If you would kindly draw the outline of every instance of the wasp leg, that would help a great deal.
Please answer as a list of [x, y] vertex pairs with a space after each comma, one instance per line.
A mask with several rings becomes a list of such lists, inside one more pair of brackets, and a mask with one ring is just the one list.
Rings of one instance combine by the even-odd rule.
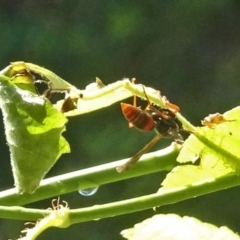
[[160, 140], [161, 136], [159, 133], [157, 136], [156, 136], [147, 144], [137, 153], [129, 160], [127, 162], [120, 166], [116, 168], [117, 172], [121, 173], [125, 171], [131, 167], [135, 164], [136, 164], [143, 154], [147, 152]]
[[[148, 106], [147, 107], [151, 110], [155, 112], [159, 115], [164, 119], [168, 120], [169, 118], [169, 116], [163, 113], [154, 107], [151, 103], [146, 93], [145, 88], [142, 84], [143, 91], [148, 103]], [[180, 111], [180, 109], [177, 105], [167, 102], [166, 105], [170, 110], [171, 112], [175, 114], [176, 113]], [[159, 95], [161, 99], [160, 91], [159, 94]]]

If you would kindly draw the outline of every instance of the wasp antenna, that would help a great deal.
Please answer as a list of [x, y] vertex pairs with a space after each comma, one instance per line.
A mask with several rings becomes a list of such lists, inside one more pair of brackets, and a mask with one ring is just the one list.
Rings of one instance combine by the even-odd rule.
[[146, 93], [145, 87], [146, 86], [142, 85], [143, 91], [146, 99], [149, 105], [151, 105], [151, 103]]

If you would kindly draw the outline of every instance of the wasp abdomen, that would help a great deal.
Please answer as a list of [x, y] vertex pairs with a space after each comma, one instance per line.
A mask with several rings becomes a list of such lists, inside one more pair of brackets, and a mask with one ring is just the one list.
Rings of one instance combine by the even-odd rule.
[[125, 117], [132, 125], [140, 130], [144, 131], [148, 131], [153, 129], [155, 125], [154, 119], [153, 119], [149, 113], [140, 109], [139, 108], [129, 104], [123, 103], [121, 103], [121, 105], [122, 111]]

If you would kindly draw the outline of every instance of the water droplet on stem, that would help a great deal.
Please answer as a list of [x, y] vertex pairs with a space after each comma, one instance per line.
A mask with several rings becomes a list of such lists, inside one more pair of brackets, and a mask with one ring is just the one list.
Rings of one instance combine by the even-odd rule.
[[93, 188], [89, 188], [81, 190], [79, 190], [79, 193], [83, 196], [91, 196], [95, 194], [97, 192], [98, 188], [99, 187], [95, 187]]

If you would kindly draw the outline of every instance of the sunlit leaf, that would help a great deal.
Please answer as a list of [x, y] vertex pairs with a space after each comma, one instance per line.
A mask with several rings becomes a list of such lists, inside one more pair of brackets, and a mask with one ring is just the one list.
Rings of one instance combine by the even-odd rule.
[[9, 78], [0, 75], [0, 104], [4, 118], [5, 132], [11, 156], [11, 162], [15, 183], [16, 186], [19, 192], [27, 192], [31, 193], [38, 187], [39, 183], [44, 176], [54, 164], [61, 154], [69, 152], [70, 148], [66, 140], [61, 135], [65, 129], [65, 125], [67, 121], [63, 114], [57, 111], [46, 98], [37, 95], [29, 91], [20, 89], [11, 82]]
[[147, 219], [140, 223], [138, 223], [132, 228], [124, 230], [120, 233], [123, 237], [129, 240], [192, 240], [238, 240], [240, 239], [238, 235], [234, 233], [228, 228], [224, 226], [219, 228], [211, 224], [202, 222], [195, 218], [186, 216], [182, 217], [175, 214], [169, 214], [165, 215], [163, 214], [159, 214]]
[[240, 130], [240, 107], [237, 107], [223, 114], [224, 121], [210, 126], [205, 126], [198, 129], [201, 134], [209, 141], [215, 145], [211, 147], [204, 145], [204, 142], [200, 142], [196, 136], [192, 134], [185, 142], [176, 161], [182, 163], [193, 162], [199, 160], [199, 164], [193, 165], [185, 165], [174, 168], [171, 173], [168, 174], [167, 177], [162, 184], [165, 187], [173, 187], [191, 184], [200, 181], [208, 181], [208, 179], [220, 177], [234, 171], [239, 171], [240, 159], [240, 138], [239, 134]]
[[[219, 124], [216, 124], [214, 128], [206, 126], [199, 128], [203, 136], [205, 136], [208, 140], [212, 142], [220, 148], [225, 150], [240, 159], [240, 151], [238, 150], [240, 146], [240, 134], [239, 136], [240, 128], [240, 107], [237, 107], [223, 114], [226, 121]], [[198, 155], [201, 159], [208, 154], [215, 154], [217, 158], [222, 158], [221, 153], [217, 154], [214, 149], [210, 149], [202, 143], [192, 134], [186, 141], [178, 158], [178, 162], [183, 163], [191, 161]]]
[[[71, 101], [74, 102], [74, 109], [67, 112], [65, 112], [65, 116], [76, 116], [82, 114], [88, 113], [102, 108], [107, 107], [115, 103], [125, 99], [133, 95], [130, 91], [129, 91], [120, 86], [119, 87], [119, 88], [114, 89], [114, 86], [118, 86], [120, 81], [116, 82], [100, 88], [98, 86], [96, 83], [92, 83], [87, 86], [86, 89], [81, 91], [81, 94], [88, 96], [89, 96], [88, 99], [81, 98], [77, 98], [74, 94]], [[55, 106], [57, 109], [61, 110], [64, 105], [65, 107], [66, 101], [67, 100], [59, 100]], [[97, 96], [95, 97], [90, 98], [92, 97], [91, 96]], [[76, 106], [75, 108], [75, 104], [76, 102]], [[111, 89], [113, 88], [114, 90]], [[68, 101], [69, 103], [69, 98]]]
[[[225, 121], [216, 125], [214, 128], [206, 126], [199, 128], [203, 136], [204, 136], [210, 141], [220, 148], [230, 153], [235, 157], [240, 159], [240, 153], [239, 149], [240, 145], [240, 134], [239, 136], [240, 128], [240, 107], [237, 107], [223, 114]], [[186, 141], [180, 154], [178, 158], [178, 162], [183, 163], [191, 161], [193, 156], [198, 156], [202, 159], [205, 156], [209, 154], [214, 154], [216, 158], [224, 161], [221, 151], [218, 155], [215, 149], [211, 149], [202, 143], [192, 134]]]
[[[64, 92], [66, 96], [55, 103], [54, 107], [65, 114], [65, 116], [75, 116], [97, 110], [111, 105], [127, 98], [135, 94], [142, 97], [145, 97], [141, 84], [135, 84], [128, 79], [119, 80], [111, 84], [106, 85], [98, 78], [96, 78], [96, 82], [90, 84], [83, 90], [78, 89], [49, 70], [34, 64], [21, 61], [13, 62], [0, 72], [4, 76], [10, 77], [13, 82], [22, 89], [26, 89], [32, 92], [36, 91], [34, 84], [38, 82], [47, 84], [47, 96], [54, 92]], [[150, 100], [154, 103], [162, 105], [165, 105], [165, 101], [160, 97], [159, 92], [147, 86], [145, 89]]]
[[160, 191], [169, 188], [185, 186], [191, 187], [190, 186], [194, 187], [194, 185], [203, 184], [209, 182], [215, 181], [216, 178], [220, 177], [229, 173], [233, 171], [231, 168], [225, 168], [223, 165], [221, 170], [220, 166], [217, 171], [215, 168], [208, 167], [210, 168], [203, 168], [200, 166], [187, 165], [183, 166], [179, 166], [174, 168], [167, 176], [161, 184], [163, 187], [158, 190]]

